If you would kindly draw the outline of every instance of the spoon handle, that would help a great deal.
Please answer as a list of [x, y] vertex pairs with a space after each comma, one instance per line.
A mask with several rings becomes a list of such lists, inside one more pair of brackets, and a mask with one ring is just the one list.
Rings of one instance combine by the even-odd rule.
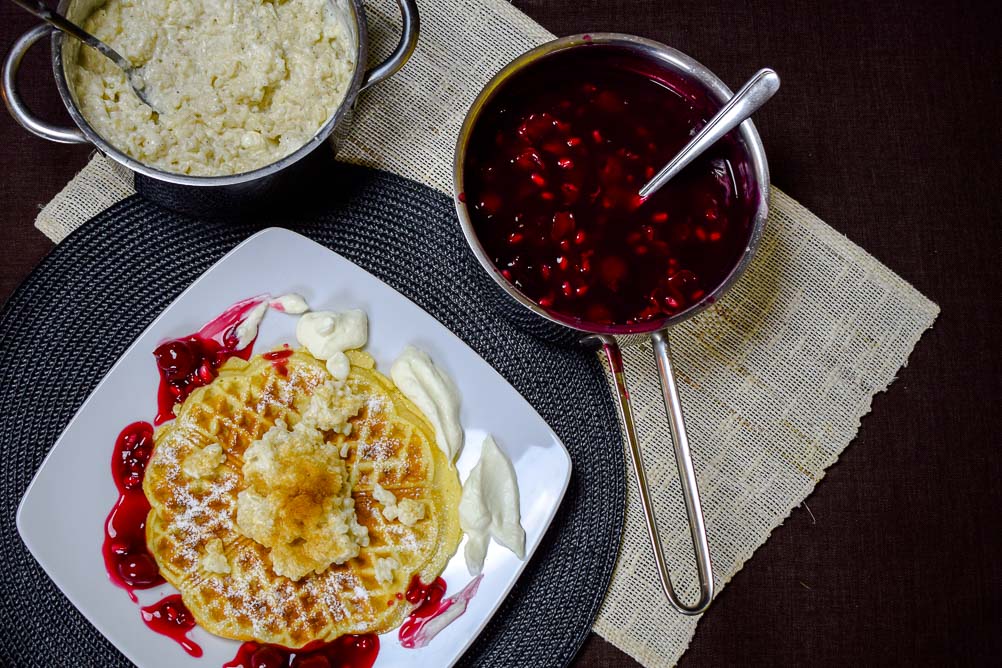
[[654, 193], [698, 156], [722, 137], [748, 118], [777, 92], [780, 86], [779, 75], [771, 69], [766, 68], [758, 71], [678, 154], [639, 191], [640, 198], [645, 198]]
[[109, 46], [47, 6], [40, 0], [10, 0], [20, 7], [58, 29], [75, 37], [89, 46], [97, 50], [112, 60], [124, 71], [128, 73], [132, 71], [133, 67], [131, 63]]

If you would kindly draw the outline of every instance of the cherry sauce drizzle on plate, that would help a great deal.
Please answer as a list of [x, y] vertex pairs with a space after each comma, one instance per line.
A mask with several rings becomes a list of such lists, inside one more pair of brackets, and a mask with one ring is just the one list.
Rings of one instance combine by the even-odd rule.
[[375, 662], [379, 652], [379, 637], [372, 634], [365, 635], [344, 635], [331, 642], [317, 642], [311, 643], [298, 650], [289, 649], [281, 646], [248, 642], [244, 643], [233, 660], [223, 665], [224, 668], [371, 668]]
[[201, 657], [203, 653], [202, 648], [186, 636], [196, 625], [194, 617], [184, 604], [179, 594], [173, 594], [152, 605], [141, 608], [142, 617], [147, 626], [155, 632], [177, 641], [187, 653], [194, 657]]
[[143, 492], [142, 485], [146, 467], [153, 450], [153, 427], [147, 422], [136, 422], [126, 427], [117, 438], [111, 463], [112, 475], [119, 492], [119, 497], [108, 516], [105, 525], [105, 535], [102, 549], [107, 572], [112, 582], [127, 591], [133, 602], [138, 602], [134, 590], [151, 588], [164, 582], [146, 543], [145, 527], [150, 505]]
[[238, 302], [193, 334], [164, 342], [155, 349], [154, 354], [160, 379], [157, 403], [159, 409], [153, 424], [159, 425], [175, 417], [173, 410], [175, 405], [182, 402], [196, 389], [211, 383], [218, 373], [218, 368], [228, 359], [235, 356], [245, 360], [252, 356], [253, 342], [238, 350], [239, 341], [236, 332], [238, 326], [254, 308], [261, 304], [267, 297], [257, 296]]
[[408, 649], [414, 649], [426, 646], [438, 633], [464, 613], [469, 602], [477, 592], [482, 576], [479, 575], [452, 597], [444, 598], [446, 591], [446, 582], [441, 578], [437, 578], [432, 584], [424, 585], [417, 576], [413, 578], [406, 594], [406, 600], [410, 603], [418, 605], [401, 625], [398, 635], [401, 646]]

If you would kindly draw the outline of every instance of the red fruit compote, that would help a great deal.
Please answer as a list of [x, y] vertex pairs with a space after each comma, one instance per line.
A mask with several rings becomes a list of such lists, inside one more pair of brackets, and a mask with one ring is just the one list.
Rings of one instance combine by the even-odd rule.
[[735, 268], [748, 245], [756, 205], [748, 156], [733, 132], [707, 151], [659, 191], [643, 202], [637, 193], [705, 124], [718, 108], [699, 84], [667, 71], [655, 61], [611, 45], [594, 44], [548, 55], [509, 77], [484, 108], [472, 130], [463, 171], [464, 191], [461, 195], [483, 249], [508, 282], [559, 320], [585, 328], [649, 330], [707, 297]]

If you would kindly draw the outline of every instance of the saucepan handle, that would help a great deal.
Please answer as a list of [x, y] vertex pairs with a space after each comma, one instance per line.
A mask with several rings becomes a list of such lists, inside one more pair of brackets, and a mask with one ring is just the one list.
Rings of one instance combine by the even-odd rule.
[[89, 142], [86, 137], [77, 127], [64, 127], [55, 125], [42, 120], [33, 115], [22, 100], [18, 92], [16, 82], [17, 73], [23, 58], [28, 49], [38, 41], [52, 32], [53, 28], [44, 23], [26, 32], [14, 43], [3, 64], [2, 77], [2, 94], [6, 107], [13, 118], [31, 133], [54, 142], [72, 144]]
[[617, 391], [618, 408], [626, 433], [627, 442], [647, 528], [661, 586], [670, 604], [682, 614], [697, 615], [705, 611], [712, 601], [714, 588], [711, 562], [696, 478], [689, 450], [681, 404], [674, 375], [667, 332], [655, 332], [651, 337], [660, 374], [661, 385], [670, 426], [676, 461], [696, 559], [700, 592], [698, 600], [692, 605], [684, 605], [675, 592], [663, 552], [657, 521], [650, 497], [642, 455], [634, 424], [627, 381], [620, 349], [615, 339], [608, 336], [598, 337], [610, 365]]
[[401, 36], [397, 46], [391, 55], [383, 62], [367, 71], [363, 80], [361, 88], [363, 90], [388, 78], [402, 68], [415, 50], [419, 35], [420, 23], [416, 0], [397, 0], [402, 19], [402, 27]]

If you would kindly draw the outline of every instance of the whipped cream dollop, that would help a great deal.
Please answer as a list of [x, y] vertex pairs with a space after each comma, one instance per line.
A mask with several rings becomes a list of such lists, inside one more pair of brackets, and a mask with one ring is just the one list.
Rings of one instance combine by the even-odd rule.
[[316, 358], [326, 362], [327, 369], [335, 379], [344, 380], [348, 376], [350, 369], [350, 362], [344, 351], [363, 347], [367, 343], [368, 326], [366, 312], [356, 309], [342, 312], [318, 311], [303, 314], [297, 324], [296, 336], [299, 343], [303, 346]]
[[436, 443], [452, 462], [463, 445], [463, 431], [459, 421], [460, 398], [457, 388], [451, 379], [434, 364], [428, 354], [412, 346], [407, 346], [392, 365], [390, 375], [397, 388], [418, 407], [434, 426], [436, 434]]
[[484, 441], [479, 459], [463, 486], [459, 510], [460, 526], [467, 535], [465, 557], [468, 569], [472, 575], [479, 574], [482, 570], [489, 542], [492, 537], [500, 544], [512, 551], [520, 559], [525, 559], [525, 533], [520, 521], [519, 493], [515, 471], [511, 461], [497, 445], [492, 436], [488, 435]]

